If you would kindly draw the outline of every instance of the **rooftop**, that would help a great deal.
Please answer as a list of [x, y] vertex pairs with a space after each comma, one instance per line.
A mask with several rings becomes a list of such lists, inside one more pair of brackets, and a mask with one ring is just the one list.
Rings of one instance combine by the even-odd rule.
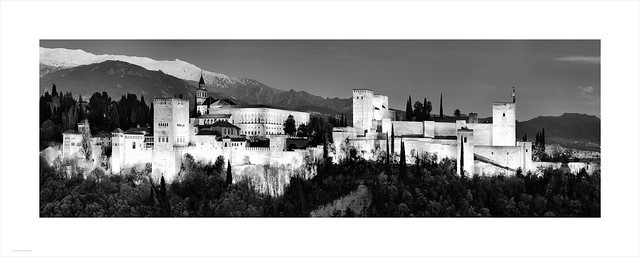
[[68, 130], [62, 133], [65, 134], [81, 134], [81, 133], [75, 130], [69, 129], [71, 130]]
[[198, 117], [199, 118], [230, 118], [231, 116], [231, 114], [205, 114]]
[[131, 128], [124, 132], [126, 134], [143, 134], [143, 135], [152, 133], [152, 129], [150, 128], [145, 127], [142, 127], [138, 128]]
[[218, 121], [212, 124], [211, 123], [211, 127], [230, 127], [238, 129], [240, 129], [240, 128], [226, 121]]
[[212, 136], [212, 135], [215, 136], [221, 136], [220, 133], [216, 132], [217, 131], [207, 130], [203, 130], [196, 134], [197, 135]]

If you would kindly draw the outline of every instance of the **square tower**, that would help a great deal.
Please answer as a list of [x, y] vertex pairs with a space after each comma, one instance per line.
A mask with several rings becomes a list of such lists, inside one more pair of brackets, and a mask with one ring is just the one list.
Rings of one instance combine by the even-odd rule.
[[492, 108], [492, 134], [493, 136], [492, 145], [497, 146], [516, 146], [516, 104], [513, 102], [494, 102]]
[[189, 100], [170, 98], [156, 98], [153, 103], [154, 113], [154, 122], [153, 126], [154, 134], [154, 142], [152, 172], [153, 179], [158, 182], [161, 176], [165, 176], [165, 181], [170, 182], [177, 173], [180, 166], [182, 156], [175, 149], [179, 149], [187, 146], [190, 140], [189, 121]]
[[372, 126], [372, 122], [374, 114], [374, 107], [373, 92], [368, 89], [353, 89], [353, 125], [356, 130], [356, 135], [364, 135], [370, 131]]
[[475, 171], [474, 152], [474, 134], [473, 130], [466, 127], [461, 127], [463, 128], [458, 129], [456, 134], [457, 142], [457, 156], [456, 160], [457, 174], [461, 176], [471, 177]]

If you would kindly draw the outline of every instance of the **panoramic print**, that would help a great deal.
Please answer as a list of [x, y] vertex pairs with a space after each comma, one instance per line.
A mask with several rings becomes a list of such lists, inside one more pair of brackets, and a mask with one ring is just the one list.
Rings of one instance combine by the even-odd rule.
[[39, 217], [601, 217], [600, 124], [600, 40], [40, 40], [39, 102], [40, 150]]

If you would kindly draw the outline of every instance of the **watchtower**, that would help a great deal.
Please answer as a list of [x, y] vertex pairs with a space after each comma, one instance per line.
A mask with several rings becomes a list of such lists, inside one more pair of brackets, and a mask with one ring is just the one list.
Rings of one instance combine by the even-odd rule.
[[464, 172], [464, 176], [470, 177], [473, 173], [475, 168], [474, 157], [474, 138], [473, 130], [466, 127], [461, 127], [463, 128], [458, 129], [456, 134], [457, 142], [457, 157], [456, 161], [457, 165], [457, 172], [461, 177]]
[[372, 121], [374, 117], [374, 101], [373, 92], [368, 89], [353, 89], [353, 123], [356, 130], [356, 135], [364, 135], [371, 131], [372, 125]]
[[164, 174], [165, 180], [171, 181], [178, 171], [181, 161], [181, 156], [175, 149], [187, 146], [190, 140], [189, 133], [189, 112], [188, 108], [189, 104], [188, 100], [173, 98], [155, 98], [153, 103], [154, 105], [154, 142], [152, 171], [152, 175], [155, 181], [159, 181], [160, 177]]

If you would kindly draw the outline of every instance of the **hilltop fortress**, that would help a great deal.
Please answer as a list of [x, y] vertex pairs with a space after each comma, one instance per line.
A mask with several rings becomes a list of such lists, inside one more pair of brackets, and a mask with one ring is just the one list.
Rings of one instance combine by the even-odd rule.
[[[179, 173], [185, 154], [190, 154], [196, 161], [213, 162], [221, 155], [234, 167], [246, 165], [284, 165], [294, 170], [323, 156], [323, 146], [308, 146], [301, 149], [287, 149], [287, 137], [284, 132], [284, 124], [289, 116], [294, 117], [296, 126], [309, 123], [310, 113], [259, 105], [239, 106], [229, 99], [214, 99], [208, 96], [202, 76], [195, 97], [194, 118], [189, 118], [189, 100], [176, 98], [157, 98], [153, 100], [154, 116], [152, 128], [134, 128], [124, 131], [119, 128], [110, 133], [100, 133], [91, 137], [94, 157], [106, 146], [111, 146], [112, 154], [109, 163], [111, 172], [118, 173], [124, 168], [138, 164], [152, 163], [152, 177], [157, 181], [162, 177], [171, 182]], [[516, 114], [515, 91], [510, 102], [494, 102], [492, 106], [493, 122], [479, 124], [477, 114], [471, 113], [467, 119], [452, 122], [426, 121], [398, 121], [394, 111], [389, 109], [388, 96], [378, 95], [367, 89], [353, 89], [353, 127], [336, 127], [333, 131], [333, 142], [331, 153], [335, 162], [347, 157], [349, 153], [354, 151], [363, 158], [374, 160], [385, 156], [387, 142], [394, 159], [400, 154], [401, 144], [404, 143], [407, 163], [413, 163], [418, 155], [433, 154], [439, 159], [447, 158], [456, 160], [458, 174], [482, 174], [509, 173], [519, 169], [525, 172], [535, 168], [532, 162], [532, 146], [530, 142], [516, 142], [515, 122]], [[84, 121], [77, 126], [80, 132], [73, 130], [63, 133], [62, 153], [64, 158], [81, 155], [83, 134], [90, 135], [88, 123]]]
[[389, 142], [390, 150], [395, 159], [400, 153], [401, 143], [404, 143], [407, 163], [414, 163], [416, 157], [426, 154], [434, 154], [439, 159], [448, 158], [456, 160], [458, 174], [487, 174], [515, 172], [518, 168], [525, 172], [534, 169], [532, 161], [532, 144], [528, 142], [516, 142], [516, 115], [515, 88], [512, 94], [512, 102], [494, 102], [492, 106], [493, 123], [478, 123], [477, 114], [471, 112], [468, 119], [451, 122], [423, 121], [395, 121], [395, 112], [388, 108], [388, 96], [378, 95], [367, 89], [353, 89], [353, 127], [334, 128], [333, 136], [336, 153], [336, 160], [346, 157], [349, 151], [353, 149], [363, 158], [373, 160], [384, 157], [387, 142]]
[[[293, 169], [303, 166], [307, 162], [323, 156], [323, 146], [287, 150], [287, 136], [284, 132], [284, 124], [290, 114], [294, 118], [296, 126], [309, 123], [310, 113], [258, 105], [240, 106], [228, 99], [214, 99], [207, 96], [204, 80], [201, 76], [195, 102], [197, 114], [195, 118], [189, 118], [189, 100], [175, 98], [157, 98], [153, 99], [154, 116], [152, 128], [134, 128], [124, 131], [118, 128], [109, 135], [98, 134], [91, 137], [91, 143], [93, 147], [94, 159], [98, 158], [97, 153], [102, 152], [102, 147], [112, 146], [112, 155], [109, 162], [111, 172], [117, 173], [126, 167], [138, 164], [152, 163], [152, 177], [157, 182], [162, 176], [169, 182], [173, 180], [179, 172], [185, 154], [190, 154], [197, 161], [214, 162], [218, 156], [222, 156], [234, 167], [245, 165], [284, 165]], [[86, 132], [89, 126], [86, 120], [77, 125], [79, 131], [71, 130], [63, 133], [63, 142], [62, 153], [64, 158], [75, 157], [81, 154], [82, 132]]]

